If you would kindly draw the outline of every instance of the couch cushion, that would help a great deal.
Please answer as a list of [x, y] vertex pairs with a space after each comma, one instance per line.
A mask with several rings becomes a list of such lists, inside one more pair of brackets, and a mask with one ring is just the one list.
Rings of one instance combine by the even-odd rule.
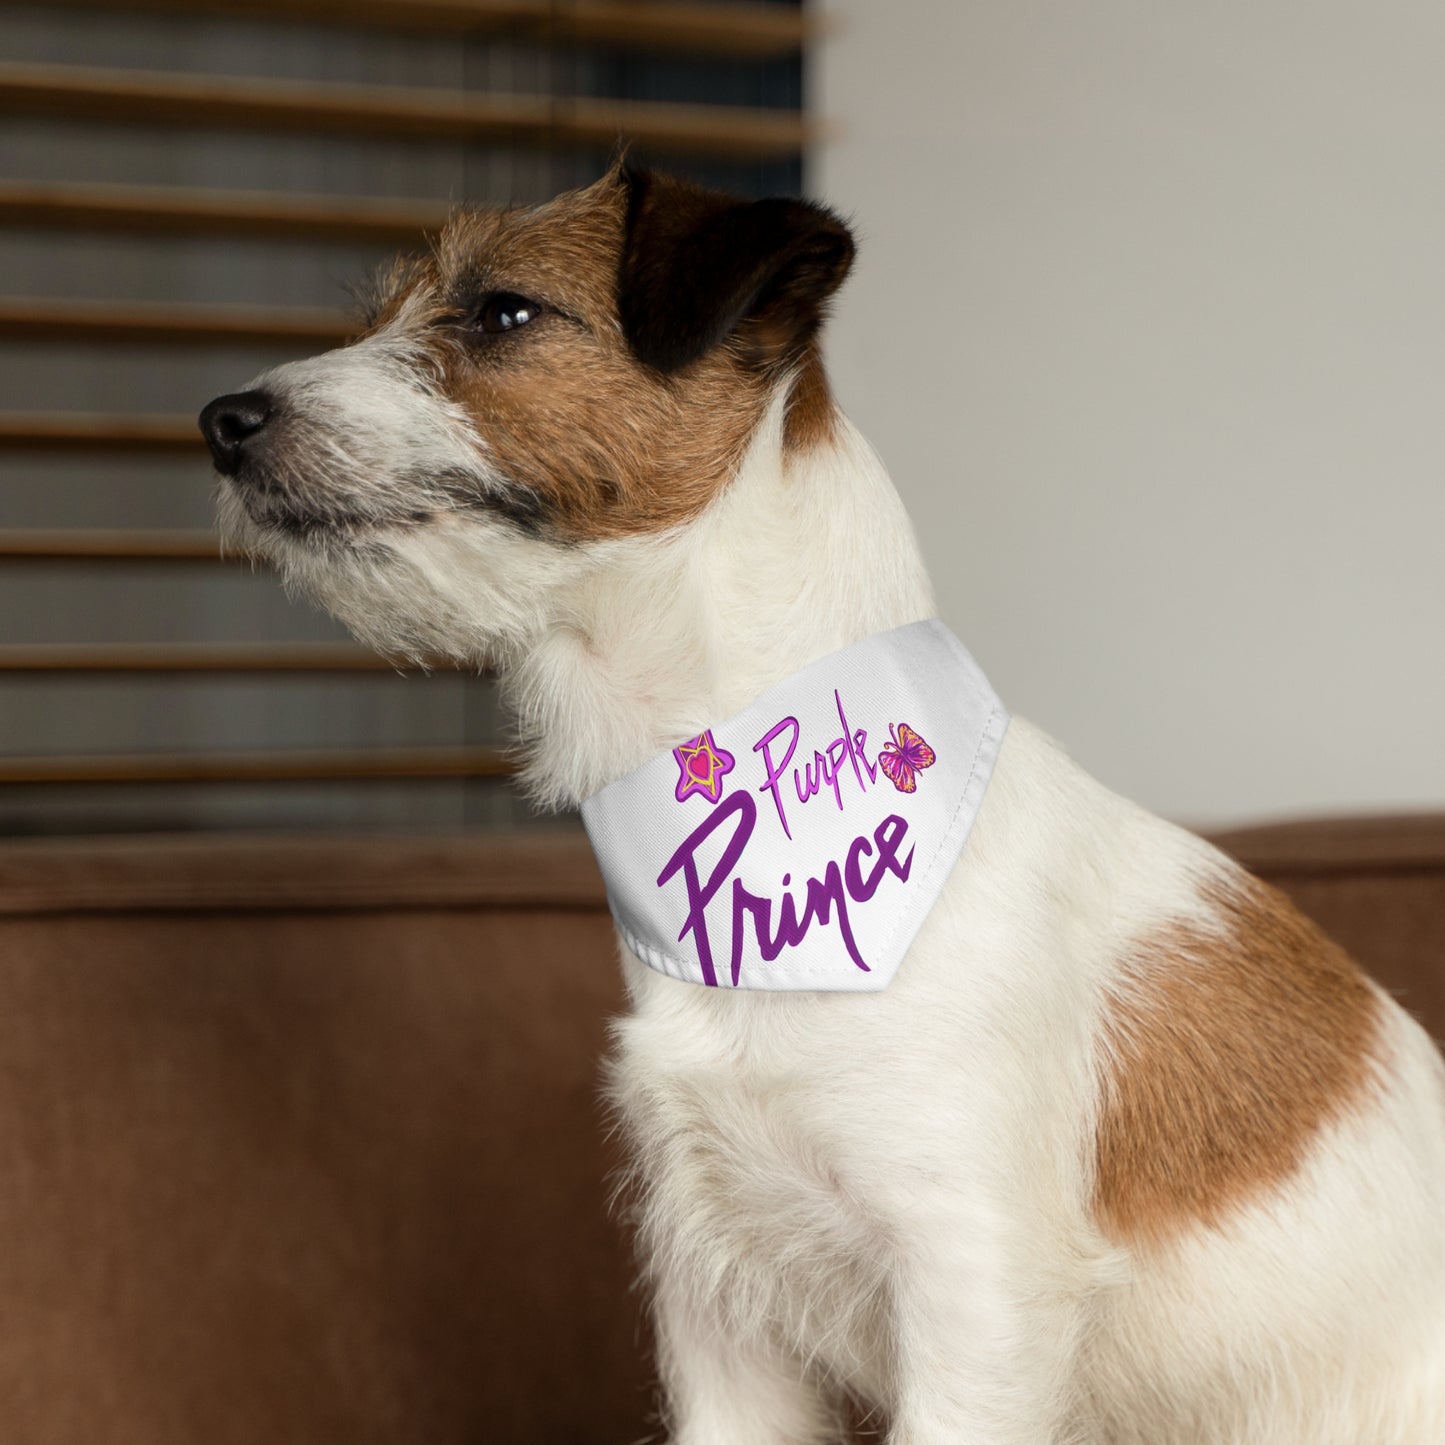
[[539, 840], [126, 839], [0, 847], [0, 1238], [0, 1436], [19, 1442], [206, 1445], [634, 1441], [645, 1433], [651, 1391], [628, 1250], [605, 1205], [613, 1167], [598, 1103], [599, 1060], [621, 989], [608, 917], [584, 843], [574, 836]]
[[1281, 888], [1423, 1022], [1436, 1040], [1445, 1038], [1445, 815], [1417, 815], [1306, 820], [1239, 830], [1218, 835], [1214, 840], [1252, 869]]
[[[601, 882], [578, 832], [538, 837], [204, 837], [30, 841], [0, 845], [0, 1236], [0, 1437], [29, 1445], [257, 1445], [462, 1445], [491, 1440], [553, 1445], [625, 1445], [652, 1432], [649, 1353], [626, 1241], [605, 1200], [616, 1163], [597, 1100], [607, 1018], [623, 1001]], [[1233, 832], [1219, 841], [1286, 890], [1441, 1033], [1445, 1031], [1445, 818], [1329, 820]]]

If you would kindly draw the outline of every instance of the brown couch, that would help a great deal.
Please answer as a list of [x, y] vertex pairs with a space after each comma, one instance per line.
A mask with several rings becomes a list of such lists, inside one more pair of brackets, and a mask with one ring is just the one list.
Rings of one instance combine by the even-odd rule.
[[[624, 1445], [654, 1431], [646, 1342], [625, 1243], [604, 1209], [613, 1159], [597, 1105], [598, 1063], [621, 991], [600, 884], [578, 835], [516, 839], [160, 838], [0, 843], [0, 1438], [9, 1445], [506, 1445]], [[1303, 823], [1231, 834], [1220, 841], [1284, 888], [1442, 1034], [1445, 1030], [1445, 817]]]

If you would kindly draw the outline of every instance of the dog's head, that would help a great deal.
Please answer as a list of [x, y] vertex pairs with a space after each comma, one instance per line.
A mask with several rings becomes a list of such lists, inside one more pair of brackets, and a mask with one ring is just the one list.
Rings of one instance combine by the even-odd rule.
[[[320, 357], [279, 367], [204, 408], [200, 422], [219, 474], [222, 528], [233, 545], [268, 558], [365, 637], [390, 650], [482, 657], [507, 648], [536, 613], [534, 594], [617, 541], [673, 530], [695, 518], [727, 485], [781, 385], [790, 387], [788, 434], [796, 446], [819, 440], [832, 415], [814, 344], [827, 301], [848, 270], [854, 247], [845, 224], [823, 208], [794, 200], [739, 201], [671, 178], [618, 166], [596, 184], [532, 209], [464, 211], [454, 216], [430, 255], [396, 265], [380, 285], [369, 324], [359, 340]], [[463, 619], [457, 579], [465, 572], [468, 595]]]

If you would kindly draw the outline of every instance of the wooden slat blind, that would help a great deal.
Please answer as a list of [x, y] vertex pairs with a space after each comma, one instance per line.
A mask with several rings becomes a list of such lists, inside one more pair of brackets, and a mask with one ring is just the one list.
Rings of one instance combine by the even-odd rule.
[[[521, 86], [500, 90], [206, 74], [17, 60], [0, 63], [0, 115], [105, 129], [163, 127], [191, 136], [287, 136], [300, 145], [402, 143], [421, 157], [441, 147], [491, 147], [546, 157], [573, 151], [602, 156], [624, 137], [643, 153], [724, 165], [793, 163], [820, 133], [797, 109], [658, 98], [618, 98], [550, 85], [542, 95]], [[272, 22], [567, 48], [570, 58], [598, 46], [762, 64], [796, 55], [813, 28], [792, 5], [644, 0], [50, 0], [49, 10], [103, 17], [150, 13], [191, 25], [199, 15], [263, 25]], [[174, 242], [415, 248], [444, 226], [452, 199], [333, 193], [330, 180], [306, 190], [275, 190], [273, 177], [231, 188], [0, 176], [0, 231]], [[88, 789], [118, 785], [246, 784], [496, 779], [514, 771], [503, 750], [482, 745], [180, 750], [37, 753], [8, 747], [0, 731], [0, 784]], [[61, 354], [138, 345], [160, 365], [213, 348], [265, 351], [275, 359], [341, 344], [354, 324], [339, 308], [0, 295], [0, 343]], [[209, 679], [238, 690], [266, 678], [358, 680], [408, 670], [356, 645], [336, 642], [0, 642], [0, 681], [29, 697], [62, 677], [109, 689], [116, 678], [153, 679], [146, 687], [193, 686]], [[68, 391], [60, 409], [0, 411], [0, 451], [11, 465], [100, 466], [205, 457], [194, 414], [108, 410]], [[182, 527], [11, 525], [0, 519], [0, 556], [9, 577], [70, 578], [104, 563], [104, 576], [160, 576], [211, 576], [178, 564], [225, 563], [213, 533]], [[125, 479], [107, 479], [103, 485], [123, 512]], [[217, 567], [217, 579], [236, 578], [238, 569]]]

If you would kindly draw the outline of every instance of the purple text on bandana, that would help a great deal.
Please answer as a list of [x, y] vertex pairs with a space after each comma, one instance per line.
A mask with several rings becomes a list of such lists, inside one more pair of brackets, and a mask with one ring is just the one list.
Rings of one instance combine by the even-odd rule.
[[[795, 896], [785, 891], [781, 899], [776, 934], [771, 927], [773, 900], [750, 892], [738, 877], [733, 879], [730, 959], [732, 984], [738, 985], [746, 936], [746, 917], [751, 913], [759, 951], [765, 961], [774, 961], [784, 949], [801, 945], [813, 921], [827, 926], [836, 908], [838, 928], [850, 957], [860, 971], [870, 971], [857, 947], [848, 913], [848, 899], [864, 904], [874, 896], [887, 871], [906, 882], [911, 870], [914, 849], [899, 857], [909, 826], [904, 818], [892, 813], [877, 825], [871, 838], [861, 834], [850, 843], [844, 862], [829, 861], [821, 878], [807, 879], [801, 918]], [[706, 911], [737, 865], [755, 828], [757, 807], [749, 792], [739, 789], [706, 818], [673, 853], [656, 880], [659, 889], [681, 870], [688, 895], [688, 911], [677, 940], [692, 932], [704, 984], [716, 987], [717, 981]], [[714, 831], [733, 818], [733, 832], [705, 883], [701, 880], [695, 853]], [[862, 859], [875, 856], [875, 861], [864, 876]], [[784, 888], [790, 884], [792, 875], [783, 875]]]
[[[813, 762], [793, 771], [794, 788], [800, 803], [805, 804], [824, 787], [832, 788], [838, 810], [843, 810], [842, 767], [845, 761], [850, 762], [860, 790], [864, 794], [877, 777], [877, 765], [868, 761], [864, 748], [867, 737], [866, 729], [851, 730], [839, 694], [835, 689], [834, 696], [842, 731], [828, 746], [826, 752], [814, 751]], [[792, 839], [779, 782], [792, 759], [799, 740], [800, 726], [797, 718], [790, 716], [782, 719], [754, 745], [753, 751], [762, 753], [767, 777], [757, 791], [771, 793], [785, 836]], [[780, 736], [790, 730], [781, 762], [774, 762], [771, 746]]]

